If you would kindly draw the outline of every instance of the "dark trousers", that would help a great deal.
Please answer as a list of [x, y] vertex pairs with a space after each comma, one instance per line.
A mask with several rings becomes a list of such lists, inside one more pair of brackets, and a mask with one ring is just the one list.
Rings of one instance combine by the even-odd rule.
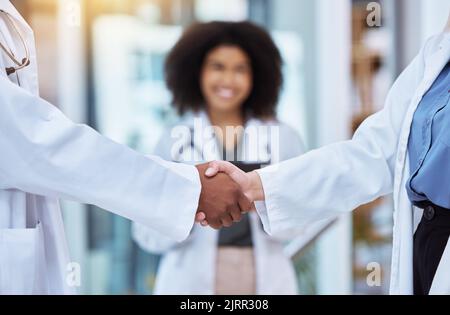
[[425, 205], [419, 205], [424, 211], [421, 221], [414, 235], [414, 253], [413, 257], [414, 287], [414, 295], [428, 295], [432, 285], [433, 280], [449, 238], [450, 234], [450, 210], [442, 208], [429, 203]]

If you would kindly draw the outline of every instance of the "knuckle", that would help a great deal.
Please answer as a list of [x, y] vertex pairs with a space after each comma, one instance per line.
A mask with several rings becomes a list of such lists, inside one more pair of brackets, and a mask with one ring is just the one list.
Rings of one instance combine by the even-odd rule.
[[222, 225], [216, 222], [213, 223], [210, 224], [210, 225], [212, 228], [218, 230], [216, 229], [220, 229], [221, 226]]

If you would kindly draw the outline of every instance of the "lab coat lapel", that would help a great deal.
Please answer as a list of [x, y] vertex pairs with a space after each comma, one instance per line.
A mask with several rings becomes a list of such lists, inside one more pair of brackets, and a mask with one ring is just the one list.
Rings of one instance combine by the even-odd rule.
[[424, 80], [429, 83], [429, 84], [426, 90], [428, 90], [431, 86], [434, 81], [441, 72], [449, 60], [450, 56], [450, 33], [443, 33], [441, 36], [440, 42], [438, 46], [437, 51], [435, 52], [425, 61], [426, 65]]
[[205, 111], [201, 111], [191, 116], [188, 121], [188, 124], [194, 131], [193, 143], [196, 149], [202, 151], [202, 156], [203, 162], [208, 162], [216, 160], [222, 160], [221, 151], [215, 137], [210, 136], [212, 126], [208, 116]]
[[[207, 114], [203, 111], [202, 111], [194, 115], [188, 116], [185, 122], [190, 128], [194, 128], [195, 132], [203, 132], [203, 135], [195, 135], [193, 141], [195, 147], [201, 149], [206, 148], [203, 152], [203, 160], [206, 161], [223, 160], [221, 149], [216, 139], [212, 137], [205, 137], [206, 133], [208, 133], [208, 129], [212, 127], [211, 123]], [[271, 152], [266, 152], [269, 145], [270, 138], [268, 134], [260, 131], [258, 128], [264, 125], [259, 119], [250, 119], [247, 123], [245, 127], [253, 128], [257, 128], [257, 148], [258, 152], [256, 157], [266, 157]], [[261, 162], [250, 159], [255, 155], [248, 157], [244, 157], [243, 161], [252, 162]], [[201, 126], [204, 130], [195, 130], [196, 126]], [[250, 148], [242, 148], [243, 153]], [[201, 124], [197, 123], [201, 120]], [[248, 143], [244, 143], [244, 145], [248, 145]], [[213, 150], [208, 148], [216, 148]]]
[[244, 161], [251, 163], [275, 164], [279, 162], [278, 154], [272, 154], [271, 149], [277, 150], [276, 141], [281, 139], [272, 138], [272, 127], [279, 128], [279, 126], [273, 126], [273, 122], [264, 122], [259, 119], [251, 118], [246, 125], [246, 140], [244, 140], [244, 146], [246, 147], [241, 149], [246, 155]]

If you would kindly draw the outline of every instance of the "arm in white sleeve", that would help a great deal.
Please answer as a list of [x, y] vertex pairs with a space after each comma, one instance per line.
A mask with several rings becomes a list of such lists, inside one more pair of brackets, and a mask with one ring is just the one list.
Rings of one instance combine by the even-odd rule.
[[360, 205], [392, 192], [395, 162], [400, 132], [404, 117], [415, 91], [423, 76], [424, 70], [424, 48], [411, 64], [400, 76], [393, 86], [388, 96], [384, 109], [368, 118], [357, 131], [352, 140], [330, 145], [308, 153], [300, 157], [258, 171], [262, 182], [265, 196], [265, 202], [257, 202], [256, 206], [266, 231], [270, 234], [276, 234], [293, 228], [307, 225], [317, 220], [331, 218], [344, 212], [351, 211]]
[[[190, 240], [190, 236], [182, 242], [178, 242], [171, 238], [170, 238], [156, 230], [139, 223], [133, 223], [132, 232], [133, 240], [144, 250], [154, 254], [163, 254], [176, 247], [183, 245]], [[171, 136], [170, 130], [166, 130], [159, 140], [153, 152], [153, 154], [170, 161], [172, 159], [171, 152], [172, 146], [175, 141]]]
[[193, 225], [201, 188], [198, 172], [195, 167], [167, 162], [155, 157], [149, 158], [137, 153], [125, 146], [116, 143], [100, 135], [88, 126], [75, 124], [68, 119], [56, 108], [42, 99], [31, 94], [12, 83], [7, 78], [0, 76], [0, 188], [13, 188], [39, 195], [69, 199], [95, 205], [132, 220], [141, 223], [177, 240], [182, 240], [187, 237]]
[[[284, 124], [280, 124], [279, 155], [281, 161], [283, 161], [298, 157], [305, 153], [306, 149], [303, 141], [298, 132], [289, 126]], [[272, 234], [270, 236], [273, 240], [282, 242], [289, 241], [293, 240], [294, 238], [301, 237], [305, 231], [304, 227], [295, 227], [295, 228], [283, 230], [282, 233]]]

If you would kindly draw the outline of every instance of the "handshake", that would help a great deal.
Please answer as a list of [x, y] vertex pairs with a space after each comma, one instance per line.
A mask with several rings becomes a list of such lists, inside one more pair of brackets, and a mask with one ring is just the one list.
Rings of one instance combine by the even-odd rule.
[[264, 200], [264, 193], [260, 177], [256, 171], [246, 173], [229, 162], [221, 161], [212, 162], [196, 166], [199, 172], [202, 188], [195, 221], [204, 226], [210, 226], [215, 229], [231, 226], [235, 222], [239, 222], [243, 214], [255, 210], [254, 203], [256, 201]]

